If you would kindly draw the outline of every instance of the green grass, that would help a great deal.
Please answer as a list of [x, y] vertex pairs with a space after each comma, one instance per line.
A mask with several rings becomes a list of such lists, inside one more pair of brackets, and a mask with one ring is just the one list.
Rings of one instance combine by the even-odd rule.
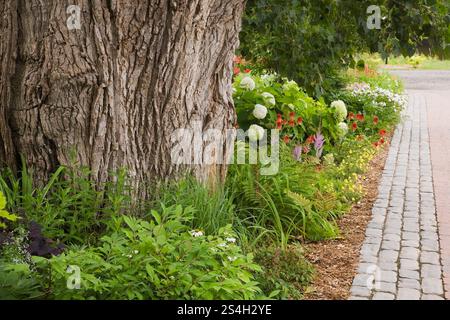
[[[436, 58], [426, 57], [420, 56], [419, 59], [421, 60], [419, 64], [416, 69], [421, 70], [450, 70], [450, 60], [440, 60]], [[410, 59], [400, 56], [401, 57], [389, 58], [389, 65], [407, 67], [413, 67], [409, 63]], [[418, 57], [413, 57], [416, 58]]]
[[[389, 60], [388, 65], [392, 68], [398, 67], [403, 68], [408, 68], [420, 70], [450, 70], [450, 60], [440, 60], [435, 57], [426, 57], [422, 55], [420, 56], [415, 56], [411, 58], [401, 56], [395, 57], [390, 57]], [[371, 69], [378, 69], [386, 65], [382, 59], [379, 54], [362, 54], [357, 58], [364, 60], [368, 64]], [[414, 61], [420, 62], [415, 67], [412, 65]]]

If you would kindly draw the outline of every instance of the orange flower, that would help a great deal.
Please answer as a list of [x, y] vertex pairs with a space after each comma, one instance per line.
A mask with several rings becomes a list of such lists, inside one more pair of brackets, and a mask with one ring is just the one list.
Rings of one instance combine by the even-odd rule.
[[251, 69], [245, 69], [244, 72], [248, 74], [249, 73], [251, 73]]
[[314, 143], [315, 139], [315, 137], [316, 136], [312, 135], [308, 137], [306, 141], [307, 144], [311, 144]]
[[354, 118], [354, 113], [352, 112], [350, 112], [348, 116], [349, 121], [350, 120], [353, 120]]
[[300, 125], [303, 123], [303, 118], [301, 117], [300, 116], [297, 120], [297, 124]]
[[376, 126], [379, 122], [379, 117], [378, 116], [374, 116], [373, 121], [373, 122]]
[[290, 119], [289, 124], [292, 128], [293, 127], [295, 126], [295, 121], [291, 120]]
[[287, 145], [290, 141], [289, 135], [288, 137], [287, 135], [283, 137], [283, 140]]
[[375, 142], [374, 144], [373, 142], [374, 147], [379, 147], [379, 142]]
[[364, 121], [364, 115], [362, 114], [358, 114], [356, 117], [358, 121], [362, 121], [360, 122]]
[[240, 68], [236, 67], [234, 69], [234, 75], [237, 75], [241, 72]]
[[356, 122], [353, 122], [352, 125], [352, 131], [356, 131], [358, 127], [358, 126]]

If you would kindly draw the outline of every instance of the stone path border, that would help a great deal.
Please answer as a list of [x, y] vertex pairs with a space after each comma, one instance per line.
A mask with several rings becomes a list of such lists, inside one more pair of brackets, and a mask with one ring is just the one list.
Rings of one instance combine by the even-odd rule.
[[358, 272], [353, 282], [350, 299], [369, 300], [417, 300], [422, 299], [443, 300], [444, 296], [443, 268], [441, 262], [437, 215], [433, 184], [433, 176], [430, 152], [426, 102], [425, 94], [410, 93], [408, 106], [405, 111], [405, 120], [395, 131], [379, 188], [379, 194], [372, 211], [373, 215], [366, 232], [366, 239], [362, 247]]

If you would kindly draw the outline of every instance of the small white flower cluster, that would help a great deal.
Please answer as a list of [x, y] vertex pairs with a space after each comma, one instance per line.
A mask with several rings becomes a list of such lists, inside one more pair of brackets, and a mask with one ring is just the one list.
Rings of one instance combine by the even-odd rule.
[[230, 243], [236, 243], [237, 239], [236, 241], [236, 238], [232, 237], [228, 237], [227, 239], [226, 237], [226, 241]]
[[138, 250], [134, 250], [131, 254], [123, 254], [121, 255], [130, 259], [133, 257], [133, 253], [135, 255], [139, 254], [139, 251]]
[[343, 137], [347, 135], [349, 130], [348, 125], [344, 122], [342, 122], [338, 124], [338, 126], [339, 132], [341, 137]]
[[205, 234], [201, 231], [192, 230], [191, 232], [190, 230], [190, 233], [193, 237], [198, 238], [196, 237], [200, 237], [204, 235]]
[[372, 89], [369, 84], [365, 83], [355, 83], [347, 87], [347, 89], [353, 97], [357, 97], [362, 96], [372, 99], [372, 103], [377, 106], [384, 107], [388, 105], [383, 101], [377, 101], [383, 99], [387, 100], [392, 103], [401, 108], [405, 107], [407, 103], [407, 99], [405, 95], [397, 94], [389, 90], [377, 87]]

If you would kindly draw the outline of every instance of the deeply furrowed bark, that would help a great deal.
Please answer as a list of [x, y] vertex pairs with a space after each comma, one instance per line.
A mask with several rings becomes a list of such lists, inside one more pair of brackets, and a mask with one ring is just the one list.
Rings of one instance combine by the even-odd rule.
[[[21, 154], [29, 166], [34, 168], [36, 181], [45, 182], [58, 165], [68, 165], [74, 161], [91, 169], [93, 179], [98, 182], [106, 181], [110, 172], [122, 168], [127, 169], [136, 187], [160, 178], [176, 177], [189, 170], [202, 182], [223, 178], [227, 167], [223, 165], [174, 165], [171, 159], [171, 151], [174, 146], [171, 136], [175, 130], [181, 128], [206, 130], [212, 128], [224, 131], [233, 125], [235, 117], [231, 94], [232, 58], [238, 43], [238, 34], [245, 0], [152, 0], [146, 1], [124, 0], [69, 1], [53, 0], [0, 0], [0, 165], [15, 167]], [[81, 7], [81, 30], [70, 30], [67, 26], [67, 7], [72, 3]], [[216, 155], [221, 160], [227, 159], [225, 149]]]

